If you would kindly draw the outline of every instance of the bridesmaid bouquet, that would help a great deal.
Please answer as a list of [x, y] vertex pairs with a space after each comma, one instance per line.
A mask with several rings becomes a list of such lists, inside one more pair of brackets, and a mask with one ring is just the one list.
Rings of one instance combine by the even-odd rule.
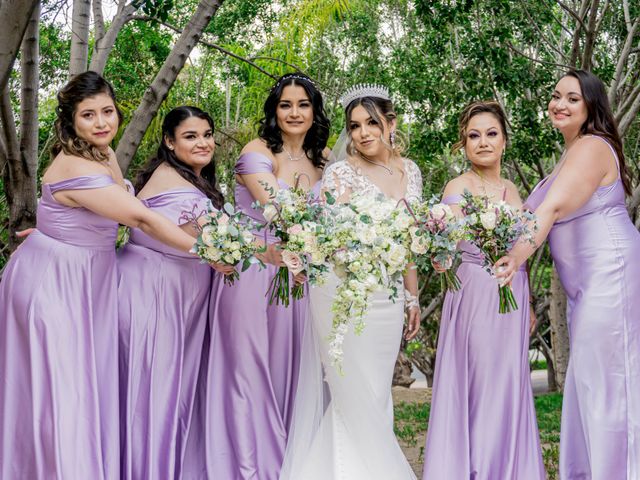
[[276, 192], [265, 183], [264, 187], [270, 195], [270, 201], [263, 205], [258, 202], [253, 203], [254, 208], [263, 210], [263, 214], [268, 223], [259, 228], [270, 228], [283, 245], [282, 260], [286, 266], [280, 268], [274, 277], [267, 293], [270, 305], [275, 301], [276, 305], [281, 303], [289, 307], [290, 297], [301, 299], [304, 295], [304, 285], [300, 284], [290, 287], [289, 271], [294, 275], [305, 271], [311, 282], [321, 281], [322, 276], [328, 269], [325, 263], [325, 258], [318, 248], [316, 238], [321, 235], [324, 230], [323, 226], [322, 205], [317, 201], [310, 201], [310, 194], [297, 186], [287, 189], [281, 189]]
[[[263, 263], [254, 255], [265, 250], [258, 244], [251, 229], [256, 227], [249, 218], [239, 210], [235, 210], [231, 204], [226, 203], [221, 210], [210, 209], [205, 217], [205, 222], [201, 227], [201, 231], [193, 248], [192, 252], [197, 254], [206, 263], [223, 263], [228, 265], [235, 266], [241, 263], [243, 272], [252, 264], [259, 264], [264, 267]], [[232, 274], [223, 276], [225, 284], [232, 285], [239, 276], [238, 270], [234, 270]]]
[[340, 281], [337, 288], [332, 307], [334, 313], [332, 328], [329, 338], [329, 354], [333, 365], [341, 371], [343, 352], [342, 345], [350, 323], [354, 325], [355, 334], [361, 333], [365, 327], [364, 319], [370, 304], [370, 297], [373, 292], [385, 287], [391, 290], [391, 299], [397, 298], [398, 286], [401, 282], [404, 271], [411, 258], [409, 229], [414, 225], [414, 220], [407, 208], [397, 208], [397, 202], [386, 198], [382, 195], [364, 192], [356, 192], [352, 194], [350, 203], [337, 204], [331, 195], [327, 194], [327, 215], [330, 219], [326, 233], [322, 238], [321, 249], [327, 253], [329, 262]]
[[[465, 190], [460, 206], [465, 217], [466, 239], [477, 246], [484, 253], [486, 270], [493, 275], [492, 265], [512, 248], [518, 240], [533, 242], [533, 233], [528, 225], [536, 218], [532, 213], [516, 209], [503, 201], [496, 203], [490, 202], [487, 197], [473, 195]], [[511, 289], [510, 285], [499, 285], [499, 313], [506, 313], [517, 310], [518, 306]]]
[[457, 218], [449, 206], [439, 202], [435, 198], [427, 203], [417, 205], [412, 209], [416, 216], [416, 225], [412, 226], [409, 231], [411, 236], [411, 250], [417, 257], [416, 262], [419, 268], [425, 269], [432, 259], [446, 269], [440, 276], [442, 290], [447, 289], [453, 291], [460, 290], [460, 282], [453, 268], [459, 257], [460, 253], [456, 245], [464, 236], [463, 221]]

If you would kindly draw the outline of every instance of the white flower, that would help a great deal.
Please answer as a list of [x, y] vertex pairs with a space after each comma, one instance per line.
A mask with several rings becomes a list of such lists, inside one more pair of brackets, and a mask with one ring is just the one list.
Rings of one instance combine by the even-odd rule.
[[454, 215], [450, 207], [451, 206], [441, 203], [439, 203], [432, 206], [430, 210], [432, 215], [436, 218], [450, 218]]
[[247, 230], [243, 230], [241, 234], [241, 235], [243, 242], [248, 244], [253, 242], [255, 237], [254, 236], [251, 232]]
[[371, 226], [365, 226], [367, 227], [360, 228], [355, 232], [359, 241], [366, 245], [372, 245], [375, 240], [377, 236], [376, 229]]
[[392, 266], [398, 267], [403, 265], [406, 261], [407, 254], [407, 250], [401, 245], [397, 244], [393, 244], [388, 252], [386, 256], [389, 263]]
[[203, 229], [201, 235], [202, 240], [205, 245], [210, 247], [214, 245], [213, 238], [213, 227], [207, 225]]
[[227, 234], [228, 230], [228, 226], [226, 225], [218, 225], [216, 228], [218, 235], [223, 236]]
[[488, 230], [492, 230], [496, 227], [496, 223], [497, 219], [495, 212], [491, 211], [487, 211], [480, 214], [480, 220], [484, 228]]
[[271, 204], [268, 204], [264, 206], [263, 215], [268, 222], [271, 222], [277, 216], [278, 212], [278, 211], [275, 206]]
[[425, 237], [421, 237], [417, 236], [412, 239], [410, 248], [412, 252], [418, 255], [424, 255], [428, 250], [428, 241]]

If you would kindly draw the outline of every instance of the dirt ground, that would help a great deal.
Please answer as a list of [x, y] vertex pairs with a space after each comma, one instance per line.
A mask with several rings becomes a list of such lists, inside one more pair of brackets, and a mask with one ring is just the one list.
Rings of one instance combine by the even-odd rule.
[[[405, 444], [400, 439], [400, 445], [415, 473], [418, 478], [421, 478], [423, 465], [423, 454], [426, 437], [426, 425], [425, 427], [425, 433], [420, 434], [418, 438], [415, 446], [410, 446]], [[392, 392], [395, 405], [403, 402], [408, 403], [423, 403], [431, 400], [431, 388], [417, 388], [413, 389], [401, 387], [393, 387]]]

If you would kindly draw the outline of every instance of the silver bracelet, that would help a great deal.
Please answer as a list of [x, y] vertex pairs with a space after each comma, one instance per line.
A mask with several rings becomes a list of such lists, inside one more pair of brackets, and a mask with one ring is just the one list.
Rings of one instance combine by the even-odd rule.
[[416, 295], [412, 295], [410, 291], [409, 290], [405, 288], [404, 292], [405, 298], [405, 308], [408, 309], [415, 307], [420, 308], [419, 300], [417, 296]]

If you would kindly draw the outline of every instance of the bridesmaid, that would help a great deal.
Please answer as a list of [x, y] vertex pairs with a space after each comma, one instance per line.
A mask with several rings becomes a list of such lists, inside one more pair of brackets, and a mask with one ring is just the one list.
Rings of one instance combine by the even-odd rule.
[[81, 478], [110, 479], [119, 478], [118, 388], [117, 359], [118, 346], [115, 241], [119, 222], [134, 227], [186, 253], [194, 243], [193, 238], [162, 216], [148, 209], [128, 192], [110, 144], [122, 120], [111, 85], [93, 71], [75, 76], [58, 94], [56, 142], [52, 150], [54, 158], [44, 175], [37, 215], [37, 227], [10, 258], [0, 285], [0, 479]]
[[[187, 435], [191, 427], [200, 428], [191, 423], [196, 385], [202, 352], [212, 280], [210, 266], [200, 263], [197, 257], [158, 242], [139, 229], [132, 229], [129, 242], [118, 254], [119, 337], [122, 479], [181, 478]], [[215, 185], [215, 165], [211, 162], [215, 148], [213, 119], [197, 107], [182, 106], [172, 109], [162, 123], [162, 139], [156, 154], [139, 175], [136, 186], [137, 195], [147, 207], [163, 215], [195, 238], [198, 234], [191, 222], [206, 213], [210, 201], [216, 209], [222, 207], [223, 197]], [[215, 269], [231, 273], [232, 267], [218, 265]]]
[[[539, 247], [548, 235], [551, 253], [562, 284], [567, 294], [571, 354], [565, 382], [560, 448], [560, 479], [625, 480], [640, 479], [640, 234], [631, 221], [626, 208], [625, 197], [631, 193], [630, 175], [626, 166], [622, 144], [602, 81], [591, 73], [581, 70], [569, 70], [556, 85], [547, 109], [552, 123], [564, 137], [565, 151], [554, 172], [538, 185], [527, 201], [527, 206], [535, 212], [539, 229], [535, 241]], [[536, 247], [519, 242], [509, 254], [495, 264], [506, 267], [501, 276], [511, 282], [516, 271], [534, 251]]]
[[[307, 311], [308, 295], [298, 301], [292, 299], [289, 307], [270, 305], [265, 295], [281, 261], [275, 238], [269, 237], [265, 259], [268, 263], [266, 271], [252, 265], [231, 287], [223, 284], [212, 294], [210, 316], [211, 342], [206, 379], [205, 424], [206, 473], [199, 477], [230, 480], [276, 480], [279, 474], [290, 424], [298, 373], [301, 338]], [[237, 207], [256, 220], [264, 222], [262, 215], [250, 206], [255, 201], [266, 202], [269, 198], [263, 184], [267, 184], [275, 190], [295, 185], [297, 175], [303, 175], [300, 185], [318, 194], [322, 169], [327, 157], [325, 149], [329, 133], [329, 122], [324, 112], [322, 96], [308, 76], [297, 73], [285, 75], [273, 86], [265, 103], [259, 136], [245, 146], [235, 167], [236, 179], [235, 201]]]
[[[514, 295], [521, 308], [508, 314], [499, 314], [498, 282], [484, 269], [482, 253], [469, 242], [461, 242], [462, 262], [457, 271], [461, 284], [460, 290], [447, 293], [444, 302], [439, 336], [423, 476], [424, 480], [459, 479], [493, 480], [498, 479], [541, 480], [546, 478], [542, 460], [530, 379], [528, 356], [530, 315], [528, 278], [524, 268], [517, 270], [512, 284]], [[443, 199], [461, 216], [458, 204], [464, 191], [488, 197], [493, 201], [504, 201], [517, 208], [523, 206], [516, 185], [501, 177], [501, 161], [508, 139], [505, 114], [497, 102], [472, 102], [463, 111], [459, 120], [459, 140], [453, 147], [454, 152], [463, 148], [471, 165], [469, 170], [446, 184]]]

